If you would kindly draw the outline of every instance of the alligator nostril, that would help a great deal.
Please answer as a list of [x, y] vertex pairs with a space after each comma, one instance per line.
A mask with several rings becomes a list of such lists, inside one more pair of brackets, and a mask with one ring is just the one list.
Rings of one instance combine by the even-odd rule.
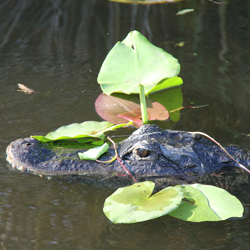
[[142, 157], [146, 157], [150, 155], [151, 151], [149, 150], [144, 149], [140, 148], [135, 150], [137, 151], [136, 152], [138, 156]]

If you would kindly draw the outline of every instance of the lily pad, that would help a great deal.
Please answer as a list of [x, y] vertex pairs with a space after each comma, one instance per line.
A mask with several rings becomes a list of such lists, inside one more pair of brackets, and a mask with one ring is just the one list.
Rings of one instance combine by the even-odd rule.
[[103, 145], [104, 141], [102, 140], [97, 140], [82, 138], [77, 138], [77, 141], [78, 143], [86, 145], [87, 144], [92, 145], [99, 146]]
[[177, 77], [173, 77], [171, 78], [165, 79], [159, 82], [154, 88], [149, 91], [147, 91], [147, 88], [145, 88], [145, 92], [148, 96], [148, 94], [153, 94], [154, 92], [158, 92], [164, 90], [168, 88], [179, 86], [183, 84], [183, 80], [179, 77], [175, 76]]
[[[180, 110], [175, 111], [173, 111], [182, 107], [183, 99], [183, 97], [182, 92], [180, 87], [175, 87], [173, 88], [167, 89], [149, 94], [150, 99], [152, 99], [158, 102], [164, 106], [169, 113], [169, 115], [172, 121], [177, 122], [180, 118]], [[156, 88], [158, 86], [157, 84]]]
[[97, 81], [101, 86], [104, 93], [109, 95], [114, 92], [122, 92], [128, 94], [135, 93], [139, 93], [139, 86], [140, 84], [146, 87], [146, 92], [149, 92], [157, 83], [166, 78], [171, 78], [177, 76], [180, 70], [180, 65], [176, 59], [162, 49], [157, 47], [152, 44], [138, 31], [131, 31], [123, 41], [116, 44], [109, 53], [103, 63], [99, 73]]
[[104, 137], [104, 133], [108, 131], [116, 130], [118, 128], [128, 126], [132, 124], [133, 123], [121, 124], [115, 125], [107, 121], [102, 122], [92, 121], [85, 121], [87, 122], [79, 123], [75, 123], [65, 126], [60, 127], [56, 130], [49, 133], [45, 136], [30, 136], [40, 141], [46, 142], [51, 141], [66, 139], [80, 138], [87, 137], [91, 137], [103, 139]]
[[187, 185], [181, 186], [184, 196], [187, 201], [182, 201], [181, 205], [175, 210], [168, 215], [187, 221], [197, 222], [208, 221], [218, 221], [225, 220], [232, 217], [242, 217], [244, 209], [240, 201], [234, 196], [230, 194], [225, 190], [214, 186], [198, 184], [191, 185]]
[[[141, 119], [141, 108], [139, 104], [139, 100], [134, 95], [128, 96], [124, 94], [120, 94], [119, 97], [115, 96], [107, 95], [102, 93], [96, 100], [95, 105], [96, 112], [104, 119], [115, 124], [124, 123], [129, 120], [133, 122], [136, 127], [140, 127], [143, 124]], [[147, 99], [147, 104], [148, 120], [166, 120], [169, 118], [169, 114], [165, 107], [159, 103], [148, 98]], [[120, 98], [121, 97], [127, 98], [126, 99]]]
[[[151, 105], [151, 107], [147, 107], [148, 116], [148, 120], [159, 120], [163, 121], [168, 119], [169, 118], [169, 114], [167, 110], [166, 110], [164, 106], [157, 102], [152, 102]], [[133, 122], [137, 128], [143, 125], [143, 123], [141, 119], [142, 117], [140, 108], [137, 108], [139, 109], [124, 112], [117, 115], [119, 117], [121, 117], [129, 121], [133, 121]]]
[[106, 143], [105, 143], [101, 146], [99, 146], [88, 150], [88, 151], [82, 153], [80, 152], [79, 151], [78, 155], [80, 159], [89, 160], [95, 160], [97, 159], [109, 149], [109, 145]]
[[133, 223], [150, 220], [164, 215], [172, 211], [178, 207], [181, 202], [183, 195], [181, 187], [169, 187], [164, 189], [157, 193], [151, 196], [155, 185], [152, 181], [146, 181], [141, 183], [137, 183], [128, 187], [120, 188], [118, 190], [105, 200], [104, 206], [103, 210], [105, 214], [112, 222], [117, 223]]

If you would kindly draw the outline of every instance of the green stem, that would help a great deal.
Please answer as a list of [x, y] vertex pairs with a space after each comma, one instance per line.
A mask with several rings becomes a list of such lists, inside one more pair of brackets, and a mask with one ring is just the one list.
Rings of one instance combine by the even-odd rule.
[[141, 111], [143, 124], [147, 124], [148, 123], [148, 119], [147, 108], [145, 94], [144, 90], [144, 86], [140, 84], [140, 95], [139, 93], [140, 99]]

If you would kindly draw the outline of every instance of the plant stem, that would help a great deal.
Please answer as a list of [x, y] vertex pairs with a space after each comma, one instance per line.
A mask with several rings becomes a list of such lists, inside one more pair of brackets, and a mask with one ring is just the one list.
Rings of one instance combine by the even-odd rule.
[[140, 99], [141, 111], [143, 124], [147, 124], [148, 123], [148, 119], [147, 108], [145, 94], [144, 90], [144, 86], [140, 84], [140, 95], [139, 93]]
[[106, 138], [111, 141], [113, 145], [115, 150], [116, 158], [120, 164], [131, 178], [135, 181], [133, 182], [137, 182], [137, 180], [135, 179], [124, 165], [121, 160], [119, 156], [117, 151], [117, 147], [114, 141], [109, 137]]
[[202, 135], [206, 137], [212, 141], [217, 145], [226, 153], [228, 157], [234, 161], [234, 162], [238, 164], [239, 168], [240, 168], [246, 171], [250, 174], [250, 172], [245, 166], [241, 164], [230, 155], [221, 144], [216, 141], [216, 140], [205, 133], [201, 132], [190, 132], [193, 134], [197, 134]]

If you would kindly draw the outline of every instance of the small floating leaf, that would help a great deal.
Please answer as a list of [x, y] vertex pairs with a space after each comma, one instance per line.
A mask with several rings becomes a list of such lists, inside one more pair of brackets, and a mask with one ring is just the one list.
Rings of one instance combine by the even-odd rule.
[[46, 142], [50, 141], [66, 139], [80, 138], [87, 137], [91, 137], [103, 139], [104, 137], [104, 133], [108, 131], [116, 130], [118, 128], [128, 126], [132, 124], [133, 123], [121, 124], [115, 125], [107, 121], [102, 122], [92, 121], [85, 121], [87, 122], [79, 123], [75, 123], [65, 126], [60, 127], [56, 130], [49, 133], [45, 136], [30, 136], [40, 141]]
[[172, 211], [178, 207], [183, 197], [182, 191], [180, 187], [168, 187], [155, 194], [151, 197], [155, 184], [150, 181], [144, 181], [146, 182], [137, 183], [128, 187], [120, 188], [118, 190], [105, 200], [104, 206], [103, 210], [105, 214], [112, 222], [117, 223], [134, 223], [148, 220], [160, 217]]
[[168, 215], [187, 221], [197, 222], [208, 221], [216, 221], [225, 220], [232, 217], [242, 217], [244, 209], [240, 201], [234, 196], [229, 193], [223, 189], [214, 186], [198, 184], [191, 185], [185, 185], [181, 187], [184, 193], [184, 197], [189, 201], [183, 201], [179, 207], [175, 210]]
[[176, 13], [176, 15], [183, 15], [194, 11], [194, 9], [185, 9], [183, 10], [182, 10]]
[[186, 42], [181, 41], [183, 42], [175, 43], [175, 47], [183, 47], [185, 43]]
[[109, 145], [106, 143], [105, 143], [101, 146], [100, 146], [90, 149], [87, 151], [83, 153], [78, 153], [80, 159], [89, 160], [95, 160], [97, 159], [104, 153], [109, 149]]

